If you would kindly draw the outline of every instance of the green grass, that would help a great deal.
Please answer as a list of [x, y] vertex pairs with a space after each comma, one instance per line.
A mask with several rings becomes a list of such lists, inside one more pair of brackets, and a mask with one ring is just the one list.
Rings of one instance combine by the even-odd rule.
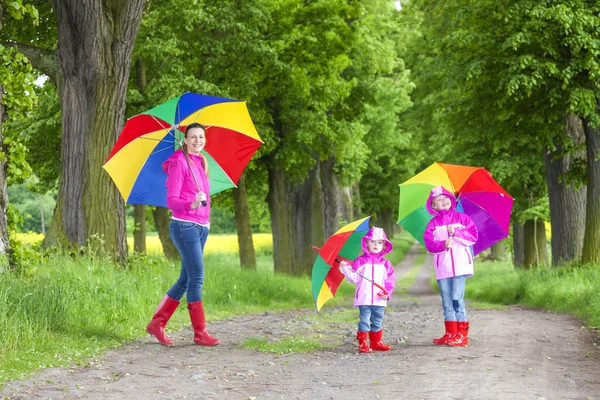
[[[2, 331], [0, 338], [0, 382], [22, 378], [37, 368], [83, 363], [87, 358], [96, 356], [123, 343], [146, 335], [145, 326], [165, 292], [178, 277], [180, 266], [161, 257], [133, 257], [127, 267], [116, 266], [107, 259], [95, 257], [91, 253], [77, 258], [58, 254], [42, 256], [37, 260], [32, 260], [25, 273], [19, 276], [7, 273], [0, 275], [0, 324]], [[232, 317], [246, 313], [262, 313], [266, 310], [314, 309], [310, 277], [292, 277], [274, 273], [271, 252], [260, 252], [257, 261], [257, 271], [240, 269], [238, 254], [215, 253], [205, 255], [206, 274], [203, 297], [208, 320]], [[337, 296], [326, 304], [327, 309], [351, 305], [355, 286], [344, 281], [338, 290]], [[323, 310], [321, 315], [313, 314], [317, 322], [326, 326], [337, 323], [347, 323], [348, 316], [341, 312], [330, 314], [328, 310]], [[283, 347], [305, 352], [313, 347], [310, 336], [301, 341], [293, 337], [283, 337]], [[175, 331], [189, 325], [189, 317], [184, 307], [179, 307], [169, 324], [169, 331]], [[401, 259], [408, 248], [405, 239], [396, 239], [394, 252], [390, 255]], [[317, 337], [316, 342], [324, 342]]]
[[596, 328], [600, 327], [600, 266], [585, 267], [565, 266], [557, 268], [542, 268], [529, 270], [513, 268], [512, 264], [497, 262], [479, 262], [475, 262], [475, 275], [467, 280], [466, 291], [466, 299], [504, 305], [517, 304], [525, 307], [538, 308], [575, 315], [588, 325]]

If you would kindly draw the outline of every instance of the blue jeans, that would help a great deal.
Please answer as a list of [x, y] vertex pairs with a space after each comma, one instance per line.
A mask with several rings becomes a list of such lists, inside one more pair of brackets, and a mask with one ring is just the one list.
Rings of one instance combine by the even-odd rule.
[[180, 254], [182, 262], [181, 272], [178, 281], [168, 290], [167, 295], [172, 298], [179, 301], [185, 293], [188, 303], [202, 301], [202, 290], [204, 279], [204, 270], [203, 253], [208, 234], [208, 228], [191, 222], [171, 220], [170, 227], [170, 236], [173, 242]]
[[444, 319], [447, 321], [452, 321], [467, 322], [467, 315], [464, 300], [466, 277], [466, 275], [459, 276], [437, 280], [440, 289], [440, 293], [442, 300], [442, 305], [444, 313]]
[[368, 331], [377, 332], [382, 329], [382, 324], [384, 315], [385, 307], [383, 306], [377, 306], [363, 305], [358, 307], [359, 309], [359, 316], [360, 320], [358, 324], [358, 331], [361, 332], [370, 332]]

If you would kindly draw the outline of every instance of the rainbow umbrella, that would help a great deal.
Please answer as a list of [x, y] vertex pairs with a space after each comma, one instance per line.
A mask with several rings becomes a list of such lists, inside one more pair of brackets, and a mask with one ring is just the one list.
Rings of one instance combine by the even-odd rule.
[[166, 175], [162, 169], [162, 163], [182, 145], [185, 128], [194, 121], [206, 126], [206, 145], [203, 152], [208, 162], [211, 195], [235, 186], [250, 159], [262, 143], [248, 112], [246, 102], [188, 92], [180, 96], [138, 115], [128, 119], [115, 145], [103, 166], [115, 183], [122, 196], [127, 204], [142, 204], [166, 207]]
[[362, 238], [369, 230], [369, 224], [370, 216], [351, 223], [341, 228], [325, 242], [321, 248], [312, 247], [319, 252], [312, 269], [312, 287], [313, 295], [318, 313], [323, 305], [330, 299], [334, 297], [337, 290], [344, 277], [343, 273], [339, 269], [339, 264], [341, 260], [352, 261], [358, 256], [362, 246]]
[[456, 211], [469, 215], [477, 227], [479, 235], [478, 241], [472, 247], [473, 255], [477, 255], [497, 242], [508, 237], [511, 211], [514, 199], [492, 178], [490, 173], [483, 168], [440, 163], [436, 162], [410, 179], [400, 185], [400, 191], [398, 223], [423, 245], [423, 234], [428, 223], [434, 217], [426, 210], [426, 202], [432, 188], [441, 185], [456, 196], [457, 200]]

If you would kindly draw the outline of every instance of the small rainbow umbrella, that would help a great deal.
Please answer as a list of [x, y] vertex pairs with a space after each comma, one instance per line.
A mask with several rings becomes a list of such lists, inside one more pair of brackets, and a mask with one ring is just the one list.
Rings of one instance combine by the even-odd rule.
[[117, 141], [103, 167], [110, 175], [127, 204], [142, 204], [166, 207], [166, 175], [162, 169], [162, 163], [181, 146], [186, 126], [196, 121], [206, 126], [206, 145], [203, 152], [208, 162], [210, 189], [211, 195], [230, 188], [235, 187], [245, 167], [262, 142], [251, 119], [244, 101], [235, 100], [188, 92], [180, 96], [138, 115], [128, 119]]
[[398, 223], [402, 226], [417, 240], [424, 246], [423, 235], [428, 223], [433, 217], [426, 209], [426, 203], [432, 188], [441, 185], [456, 196], [457, 200], [456, 211], [469, 215], [477, 227], [479, 235], [478, 241], [472, 247], [473, 255], [477, 255], [497, 242], [508, 237], [511, 212], [514, 200], [493, 178], [489, 172], [483, 168], [440, 163], [436, 162], [410, 179], [400, 185], [400, 191]]
[[313, 295], [316, 306], [318, 312], [328, 300], [334, 297], [337, 290], [344, 277], [343, 273], [338, 268], [341, 260], [352, 261], [357, 258], [361, 250], [362, 238], [369, 231], [370, 216], [362, 219], [355, 221], [341, 228], [325, 242], [321, 248], [312, 247], [319, 252], [312, 269], [312, 287]]

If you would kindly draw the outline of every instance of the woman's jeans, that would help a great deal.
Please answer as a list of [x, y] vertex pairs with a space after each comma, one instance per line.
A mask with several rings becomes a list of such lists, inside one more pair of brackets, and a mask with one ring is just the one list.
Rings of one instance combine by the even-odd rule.
[[384, 315], [385, 307], [383, 306], [377, 306], [363, 305], [358, 307], [359, 309], [359, 316], [360, 320], [358, 324], [358, 332], [379, 332], [382, 328], [382, 324]]
[[186, 292], [187, 302], [189, 303], [201, 301], [202, 297], [202, 288], [204, 280], [204, 272], [203, 253], [208, 234], [208, 228], [191, 222], [171, 220], [170, 227], [170, 237], [181, 255], [182, 265], [180, 276], [177, 282], [171, 287], [167, 293], [168, 296], [179, 301]]
[[464, 300], [464, 296], [466, 279], [466, 275], [459, 276], [437, 280], [440, 289], [440, 293], [442, 300], [442, 305], [444, 313], [444, 319], [447, 321], [452, 321], [467, 322], [467, 316]]

